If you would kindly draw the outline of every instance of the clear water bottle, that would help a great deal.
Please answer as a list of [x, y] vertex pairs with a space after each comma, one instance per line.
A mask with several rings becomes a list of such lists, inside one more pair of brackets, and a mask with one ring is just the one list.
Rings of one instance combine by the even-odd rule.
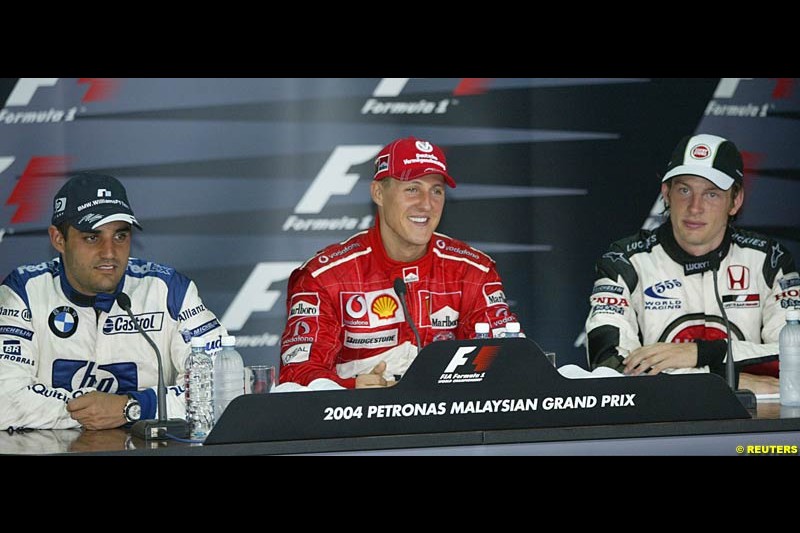
[[243, 359], [235, 348], [235, 336], [223, 336], [222, 341], [222, 350], [215, 355], [214, 366], [215, 406], [215, 413], [217, 421], [233, 399], [245, 393], [244, 368]]
[[198, 337], [193, 337], [191, 341], [191, 351], [185, 362], [185, 370], [184, 379], [186, 410], [186, 419], [189, 425], [192, 439], [199, 440], [204, 440], [213, 427], [215, 419], [214, 414], [213, 366], [211, 358], [205, 353], [205, 339]]
[[521, 337], [521, 330], [519, 322], [507, 322], [505, 325], [505, 333], [504, 338], [514, 338]]
[[779, 336], [780, 384], [780, 404], [787, 406], [800, 406], [800, 309], [795, 308], [786, 312], [786, 324], [782, 329]]
[[489, 339], [490, 337], [489, 330], [490, 332], [490, 324], [483, 322], [479, 322], [475, 324], [475, 330], [474, 339]]

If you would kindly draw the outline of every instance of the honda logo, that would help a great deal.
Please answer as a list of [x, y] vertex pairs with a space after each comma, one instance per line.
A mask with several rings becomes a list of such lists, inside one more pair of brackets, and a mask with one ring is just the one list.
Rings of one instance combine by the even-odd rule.
[[741, 265], [728, 266], [728, 288], [731, 290], [745, 290], [749, 288], [749, 268]]

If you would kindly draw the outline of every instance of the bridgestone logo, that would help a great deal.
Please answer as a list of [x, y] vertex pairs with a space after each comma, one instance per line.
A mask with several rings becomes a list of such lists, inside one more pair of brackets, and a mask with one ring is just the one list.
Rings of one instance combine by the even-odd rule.
[[375, 333], [361, 334], [346, 332], [345, 337], [344, 346], [354, 349], [369, 349], [374, 348], [396, 346], [398, 342], [398, 329], [394, 329]]

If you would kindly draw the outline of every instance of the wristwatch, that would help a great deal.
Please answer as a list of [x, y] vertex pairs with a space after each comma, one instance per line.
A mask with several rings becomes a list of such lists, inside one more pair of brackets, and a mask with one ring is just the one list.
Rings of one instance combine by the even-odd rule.
[[132, 395], [128, 395], [128, 399], [124, 407], [123, 412], [124, 417], [128, 423], [132, 423], [138, 421], [141, 417], [141, 406], [138, 400], [135, 399]]

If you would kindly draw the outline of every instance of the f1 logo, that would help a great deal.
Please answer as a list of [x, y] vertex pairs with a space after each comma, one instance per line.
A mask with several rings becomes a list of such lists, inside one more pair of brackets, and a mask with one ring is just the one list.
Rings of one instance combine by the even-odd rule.
[[742, 265], [733, 265], [728, 267], [728, 288], [731, 290], [745, 290], [749, 288], [749, 268]]
[[39, 87], [52, 87], [58, 82], [59, 78], [20, 78], [10, 95], [6, 103], [6, 107], [15, 106], [24, 106], [28, 105]]
[[475, 351], [477, 347], [475, 346], [468, 346], [459, 348], [445, 369], [443, 373], [453, 373], [455, 369], [467, 363], [468, 359], [467, 355]]

